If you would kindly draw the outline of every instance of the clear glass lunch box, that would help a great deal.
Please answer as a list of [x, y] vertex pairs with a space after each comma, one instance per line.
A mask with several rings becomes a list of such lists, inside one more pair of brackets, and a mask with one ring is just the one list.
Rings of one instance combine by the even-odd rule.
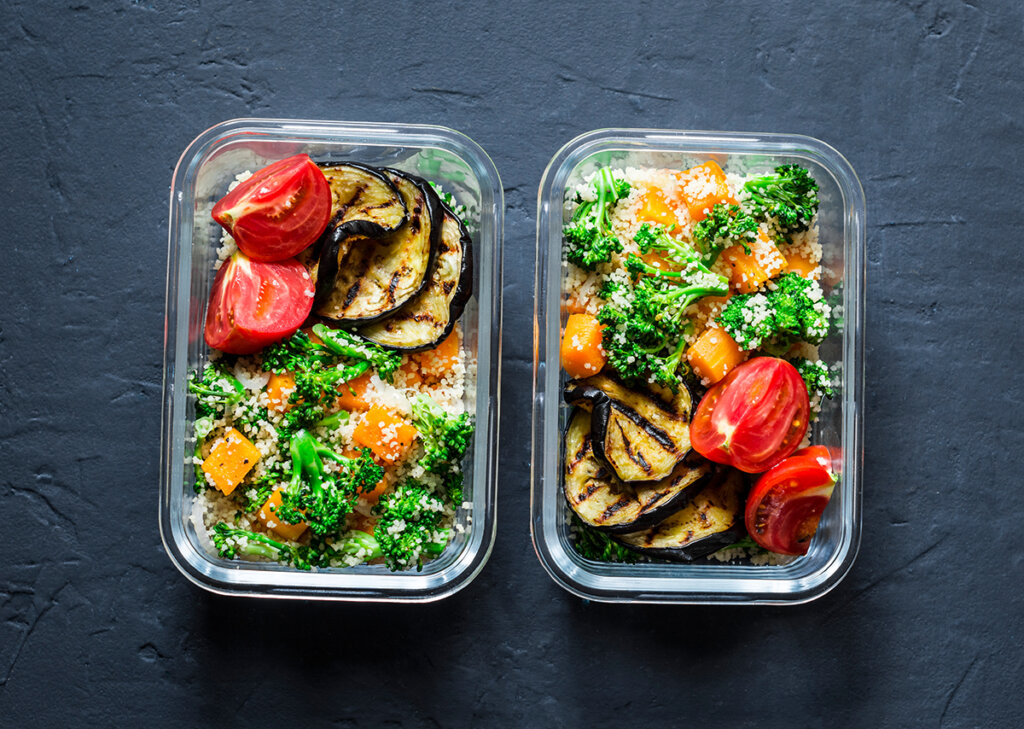
[[[197, 137], [183, 153], [174, 172], [171, 190], [165, 323], [159, 523], [165, 550], [179, 570], [197, 585], [217, 593], [271, 597], [292, 597], [371, 601], [428, 601], [441, 599], [466, 586], [481, 570], [489, 557], [494, 538], [497, 477], [502, 290], [501, 286], [503, 193], [496, 168], [482, 148], [461, 133], [437, 126], [325, 121], [239, 119], [218, 124]], [[351, 568], [302, 571], [274, 563], [225, 560], [205, 549], [189, 517], [193, 506], [191, 424], [194, 414], [187, 397], [187, 373], [205, 362], [208, 353], [203, 336], [205, 310], [213, 278], [220, 231], [209, 212], [237, 174], [303, 152], [319, 162], [349, 160], [408, 171], [440, 184], [468, 209], [467, 221], [473, 240], [473, 295], [461, 318], [467, 352], [476, 362], [476, 381], [467, 381], [466, 410], [476, 413], [477, 428], [466, 467], [464, 500], [472, 507], [459, 509], [456, 519], [461, 526], [443, 554], [417, 571], [393, 573], [375, 564]]]
[[[760, 604], [789, 604], [806, 602], [824, 594], [842, 580], [855, 559], [860, 539], [863, 412], [865, 245], [865, 204], [863, 191], [853, 168], [835, 149], [816, 139], [800, 135], [628, 129], [609, 129], [587, 132], [568, 143], [553, 157], [545, 171], [539, 188], [534, 323], [534, 380], [532, 426], [531, 531], [536, 552], [545, 570], [561, 587], [582, 598], [610, 602]], [[780, 164], [797, 163], [807, 167], [820, 186], [819, 239], [823, 249], [822, 263], [842, 278], [844, 317], [843, 331], [832, 334], [820, 348], [822, 360], [840, 366], [840, 393], [826, 402], [811, 432], [812, 442], [842, 450], [842, 474], [807, 554], [785, 565], [767, 566], [699, 560], [692, 563], [600, 563], [579, 557], [570, 543], [569, 510], [562, 492], [562, 437], [569, 409], [562, 401], [563, 374], [559, 362], [559, 337], [567, 315], [562, 309], [562, 225], [569, 219], [565, 211], [566, 194], [600, 166], [684, 169], [713, 158], [727, 171], [767, 173]]]

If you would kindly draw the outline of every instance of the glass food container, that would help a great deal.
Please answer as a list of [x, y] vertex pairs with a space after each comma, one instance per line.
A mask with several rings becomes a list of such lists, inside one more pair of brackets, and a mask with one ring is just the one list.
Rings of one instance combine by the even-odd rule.
[[[171, 189], [165, 322], [159, 527], [166, 551], [181, 572], [200, 587], [222, 594], [350, 600], [420, 602], [441, 599], [466, 586], [484, 568], [494, 541], [501, 339], [503, 192], [495, 166], [482, 148], [461, 133], [437, 126], [326, 121], [239, 119], [218, 124], [197, 137], [183, 153], [175, 170]], [[440, 184], [468, 209], [466, 222], [473, 239], [473, 295], [461, 317], [468, 360], [476, 362], [476, 379], [469, 368], [465, 400], [468, 412], [475, 412], [477, 427], [466, 465], [464, 501], [471, 505], [457, 510], [455, 535], [443, 554], [417, 571], [392, 573], [378, 565], [304, 571], [274, 563], [225, 560], [211, 552], [190, 521], [194, 494], [190, 480], [193, 408], [187, 397], [186, 375], [208, 359], [202, 329], [221, 230], [209, 213], [236, 175], [298, 153], [308, 153], [316, 162], [348, 160], [405, 170]]]
[[[567, 591], [588, 599], [611, 602], [757, 604], [795, 604], [818, 598], [841, 581], [854, 561], [860, 540], [864, 347], [863, 338], [865, 269], [865, 202], [860, 182], [848, 162], [835, 149], [816, 139], [800, 135], [627, 129], [589, 131], [568, 143], [550, 160], [539, 187], [534, 325], [534, 381], [532, 451], [531, 533], [538, 557], [548, 574]], [[842, 281], [843, 329], [829, 336], [820, 349], [822, 360], [839, 368], [839, 393], [825, 404], [810, 433], [814, 443], [842, 450], [842, 474], [807, 554], [785, 565], [768, 566], [700, 560], [690, 563], [602, 563], [583, 558], [571, 546], [568, 508], [562, 490], [562, 437], [569, 409], [562, 401], [563, 374], [559, 362], [559, 340], [567, 315], [562, 309], [562, 226], [568, 219], [565, 208], [569, 192], [600, 166], [684, 169], [711, 159], [716, 160], [727, 172], [768, 173], [777, 165], [793, 162], [807, 167], [820, 186], [819, 239], [823, 249], [822, 263]]]

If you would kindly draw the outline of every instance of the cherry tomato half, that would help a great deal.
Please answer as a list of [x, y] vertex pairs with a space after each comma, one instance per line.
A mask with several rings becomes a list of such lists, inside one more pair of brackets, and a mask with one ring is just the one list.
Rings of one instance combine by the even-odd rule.
[[794, 366], [783, 360], [770, 357], [758, 357], [739, 365], [705, 394], [698, 407], [690, 426], [691, 444], [700, 454], [713, 461], [729, 465], [749, 473], [760, 473], [770, 468], [795, 450], [806, 432], [809, 415], [809, 401], [806, 386]]
[[224, 262], [217, 274], [212, 287], [204, 329], [206, 342], [212, 348], [232, 354], [251, 354], [274, 342], [289, 336], [297, 330], [308, 316], [312, 308], [315, 287], [305, 267], [295, 259], [271, 263], [252, 261], [241, 252], [237, 252]]
[[271, 164], [240, 183], [214, 206], [211, 216], [230, 233], [241, 250], [254, 261], [279, 261], [295, 256], [315, 241], [327, 227], [331, 211], [331, 191], [325, 176], [308, 155], [300, 154]]
[[772, 552], [790, 555], [806, 554], [811, 539], [816, 531], [821, 516], [831, 497], [836, 481], [832, 468], [832, 457], [825, 446], [812, 446], [799, 451], [775, 466], [761, 476], [749, 494], [745, 511], [745, 521], [748, 532], [755, 542]]

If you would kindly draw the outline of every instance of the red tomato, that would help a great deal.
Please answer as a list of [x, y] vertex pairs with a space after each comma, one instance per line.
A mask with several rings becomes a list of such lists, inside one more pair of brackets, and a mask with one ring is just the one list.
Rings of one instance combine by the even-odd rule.
[[295, 259], [271, 263], [253, 261], [240, 252], [236, 252], [218, 271], [212, 288], [205, 324], [205, 340], [211, 348], [234, 354], [251, 354], [274, 342], [289, 336], [297, 330], [308, 316], [312, 308], [315, 287], [305, 267]]
[[700, 454], [713, 461], [729, 465], [749, 473], [764, 472], [789, 455], [797, 448], [807, 429], [809, 414], [809, 401], [806, 386], [794, 366], [784, 360], [768, 357], [758, 357], [739, 365], [705, 394], [698, 407], [690, 426], [691, 443]]
[[241, 251], [255, 261], [279, 261], [295, 256], [316, 240], [326, 228], [330, 217], [332, 196], [326, 177], [307, 155], [301, 154], [274, 163], [260, 170], [239, 184], [214, 206], [211, 216], [232, 235]]
[[832, 494], [836, 481], [831, 465], [832, 457], [825, 446], [811, 446], [797, 452], [772, 468], [761, 476], [749, 494], [745, 512], [745, 523], [749, 534], [759, 545], [773, 552], [790, 555], [806, 554], [810, 541], [816, 530], [821, 516]]

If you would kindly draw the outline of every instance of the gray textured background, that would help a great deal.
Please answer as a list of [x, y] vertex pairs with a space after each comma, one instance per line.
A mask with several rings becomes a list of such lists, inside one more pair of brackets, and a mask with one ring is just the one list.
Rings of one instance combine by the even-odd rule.
[[[322, 3], [100, 2], [5, 2], [0, 9], [0, 215], [5, 233], [0, 283], [0, 726], [197, 726], [205, 724], [327, 727], [830, 726], [972, 727], [1024, 725], [1022, 490], [1017, 459], [1024, 448], [1020, 284], [1024, 11], [1014, 2], [734, 3], [642, 4], [532, 3], [494, 9], [486, 2], [453, 7], [410, 2], [372, 10]], [[506, 193], [505, 359], [498, 541], [489, 565], [468, 589], [439, 604], [405, 607], [240, 600], [209, 596], [179, 576], [161, 549], [156, 521], [167, 192], [176, 158], [194, 136], [214, 123], [240, 115], [436, 123], [463, 130], [491, 153]], [[864, 530], [861, 553], [849, 576], [834, 592], [808, 606], [769, 609], [632, 607], [582, 603], [548, 580], [531, 549], [528, 530], [529, 330], [537, 184], [549, 156], [577, 133], [606, 125], [793, 132], [818, 136], [843, 152], [860, 175], [868, 202], [868, 304]]]

